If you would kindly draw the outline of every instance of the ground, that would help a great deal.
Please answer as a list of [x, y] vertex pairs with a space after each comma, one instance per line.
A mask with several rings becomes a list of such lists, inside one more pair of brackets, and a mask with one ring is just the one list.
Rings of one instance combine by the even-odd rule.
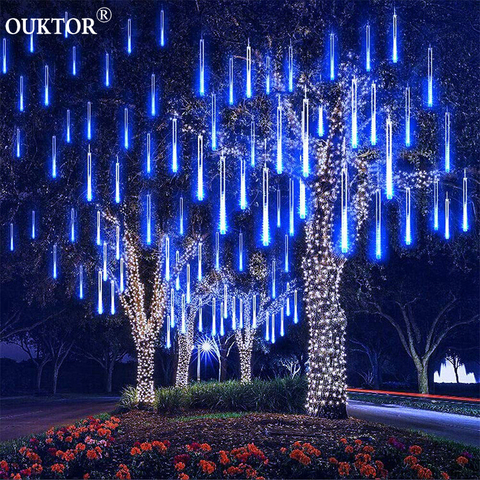
[[288, 445], [297, 440], [319, 445], [337, 444], [341, 437], [368, 439], [376, 444], [384, 444], [391, 437], [398, 437], [407, 445], [417, 444], [421, 446], [426, 454], [433, 460], [443, 458], [451, 454], [451, 448], [445, 443], [433, 441], [428, 437], [415, 432], [351, 418], [344, 420], [331, 420], [300, 415], [272, 414], [214, 414], [208, 413], [193, 415], [186, 417], [168, 417], [145, 411], [134, 410], [120, 416], [122, 428], [117, 442], [131, 445], [139, 439], [156, 440], [169, 440], [173, 447], [179, 447], [191, 442], [209, 443], [214, 450], [231, 448], [253, 442], [264, 451], [267, 456], [277, 452], [283, 446]]

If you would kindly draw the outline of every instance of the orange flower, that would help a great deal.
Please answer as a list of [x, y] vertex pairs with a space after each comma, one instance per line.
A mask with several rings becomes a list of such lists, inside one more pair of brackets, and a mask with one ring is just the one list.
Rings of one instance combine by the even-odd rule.
[[32, 465], [31, 469], [33, 474], [37, 474], [38, 475], [42, 473], [43, 469], [42, 465], [36, 463]]
[[311, 463], [311, 459], [310, 457], [306, 455], [302, 455], [302, 456], [299, 461], [300, 461], [300, 463], [306, 466], [310, 464]]
[[297, 448], [301, 448], [302, 446], [301, 442], [297, 441], [293, 443], [292, 447]]
[[250, 467], [248, 467], [245, 472], [246, 474], [246, 478], [249, 479], [256, 478], [257, 476], [257, 471], [254, 469]]
[[413, 455], [417, 455], [417, 456], [421, 454], [422, 453], [422, 449], [420, 446], [416, 445], [413, 445], [409, 447], [409, 452]]
[[85, 473], [83, 476], [83, 478], [84, 480], [88, 480], [90, 478], [90, 474], [89, 473]]
[[310, 443], [304, 443], [303, 446], [304, 451], [308, 454], [316, 457], [320, 456], [321, 454], [320, 450], [319, 450], [311, 445]]
[[340, 476], [345, 477], [349, 475], [350, 471], [350, 467], [349, 463], [345, 462], [340, 462], [338, 467], [338, 471]]
[[376, 474], [376, 470], [373, 466], [369, 465], [365, 465], [361, 467], [360, 472], [364, 477], [369, 478], [375, 478]]
[[349, 453], [347, 454], [353, 453], [354, 450], [352, 446], [348, 445], [345, 448], [345, 453]]
[[363, 442], [361, 441], [363, 440], [357, 439], [353, 442], [357, 445], [362, 445]]
[[168, 450], [167, 449], [166, 445], [162, 442], [156, 440], [152, 442], [152, 446], [155, 448], [156, 448], [159, 453], [164, 453]]
[[131, 478], [130, 472], [127, 466], [123, 464], [120, 464], [119, 466], [119, 470], [115, 475], [115, 477], [121, 480], [130, 480]]
[[78, 443], [75, 448], [77, 451], [81, 451], [85, 450], [86, 446], [86, 445], [82, 443]]
[[409, 466], [412, 467], [418, 463], [418, 459], [414, 456], [410, 455], [411, 456], [407, 456], [404, 460], [404, 463]]
[[89, 460], [94, 460], [98, 458], [98, 454], [96, 450], [92, 449], [91, 449], [89, 450], [88, 450], [86, 455]]
[[57, 463], [51, 466], [51, 471], [52, 471], [56, 473], [63, 473], [65, 469], [65, 465]]
[[21, 480], [21, 476], [18, 472], [14, 477], [13, 475], [13, 479], [16, 480]]
[[4, 460], [3, 460], [1, 461], [0, 462], [0, 468], [6, 472], [9, 470], [8, 462]]
[[298, 461], [299, 462], [305, 466], [310, 464], [311, 462], [311, 458], [303, 453], [300, 449], [296, 449], [291, 452], [290, 457], [291, 458]]
[[419, 479], [426, 479], [428, 480], [433, 478], [433, 475], [430, 469], [418, 465], [419, 468], [417, 470], [417, 475]]
[[206, 443], [204, 443], [200, 445], [201, 450], [205, 452], [207, 452], [211, 451], [211, 446], [208, 444]]
[[152, 449], [152, 445], [150, 443], [146, 442], [145, 442], [141, 444], [140, 447], [142, 451], [151, 451]]
[[457, 464], [463, 467], [464, 466], [468, 463], [468, 459], [464, 456], [459, 456], [456, 460]]
[[226, 465], [230, 463], [230, 461], [228, 457], [227, 452], [222, 450], [222, 451], [219, 452], [219, 461], [221, 465]]
[[74, 440], [73, 439], [72, 436], [68, 436], [65, 438], [65, 442], [70, 443]]
[[133, 456], [141, 454], [141, 450], [137, 447], [133, 447], [130, 452], [131, 456]]
[[281, 447], [280, 450], [281, 453], [284, 454], [287, 452], [287, 448], [283, 447]]
[[374, 462], [376, 463], [374, 464], [378, 467], [377, 468], [381, 470], [384, 469], [384, 463], [382, 461], [378, 460]]
[[347, 443], [347, 439], [345, 438], [341, 438], [340, 441], [341, 443], [346, 444]]
[[302, 451], [298, 449], [294, 449], [290, 454], [290, 458], [295, 460], [299, 461], [300, 457], [304, 454], [303, 453]]
[[185, 464], [183, 462], [180, 462], [176, 463], [174, 467], [177, 471], [181, 471], [185, 469]]
[[448, 474], [446, 472], [442, 471], [441, 473], [442, 479], [446, 480], [450, 480], [450, 478]]
[[208, 474], [208, 475], [214, 472], [216, 468], [216, 466], [214, 462], [204, 460], [200, 460], [199, 463], [199, 465], [203, 472], [204, 473]]
[[53, 443], [53, 439], [49, 437], [47, 439], [46, 437], [45, 443], [47, 444], [51, 444]]
[[335, 465], [339, 463], [337, 459], [334, 457], [330, 457], [328, 460], [329, 463]]
[[183, 473], [180, 473], [178, 477], [179, 479], [180, 480], [189, 480], [190, 478], [187, 474]]
[[365, 445], [362, 450], [363, 452], [368, 453], [374, 453], [374, 449], [373, 447], [369, 445]]
[[239, 468], [234, 466], [230, 466], [226, 471], [226, 474], [233, 477], [238, 475], [242, 473], [242, 470]]

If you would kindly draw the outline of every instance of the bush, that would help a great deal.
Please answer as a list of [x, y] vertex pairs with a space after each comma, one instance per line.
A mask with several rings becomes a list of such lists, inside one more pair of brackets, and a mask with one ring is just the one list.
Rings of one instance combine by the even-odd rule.
[[[160, 388], [156, 390], [154, 407], [156, 411], [164, 413], [173, 413], [188, 410], [209, 410], [233, 412], [238, 411], [250, 411], [280, 413], [303, 413], [307, 389], [307, 380], [303, 378], [282, 378], [269, 381], [255, 380], [250, 383], [242, 383], [237, 381], [215, 382], [205, 382], [193, 384], [187, 387], [176, 387]], [[138, 404], [136, 389], [132, 387], [126, 387], [122, 393], [120, 407], [126, 409], [136, 408]]]
[[138, 401], [137, 391], [136, 387], [131, 386], [127, 386], [122, 390], [119, 405], [120, 408], [126, 410], [130, 410], [137, 407], [139, 402]]

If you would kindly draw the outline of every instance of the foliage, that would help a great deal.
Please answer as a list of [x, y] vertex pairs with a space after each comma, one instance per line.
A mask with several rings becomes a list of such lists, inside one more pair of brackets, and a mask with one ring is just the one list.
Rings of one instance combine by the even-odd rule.
[[137, 389], [132, 386], [128, 386], [123, 389], [120, 400], [119, 407], [128, 410], [134, 408], [138, 406], [138, 400]]
[[[304, 412], [304, 400], [306, 396], [307, 384], [305, 377], [296, 378], [281, 378], [269, 381], [255, 380], [250, 383], [242, 383], [237, 381], [217, 382], [206, 382], [194, 384], [188, 387], [178, 387], [160, 388], [156, 390], [154, 407], [157, 412], [168, 413], [196, 409], [203, 409], [221, 411], [256, 411], [267, 412], [300, 413]], [[120, 406], [125, 409], [132, 409], [138, 405], [135, 387], [127, 387], [122, 394]]]

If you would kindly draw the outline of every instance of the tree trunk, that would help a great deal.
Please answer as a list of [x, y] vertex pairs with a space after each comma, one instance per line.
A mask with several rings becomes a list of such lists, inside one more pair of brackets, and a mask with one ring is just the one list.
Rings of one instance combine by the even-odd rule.
[[175, 385], [179, 387], [186, 387], [188, 384], [189, 372], [190, 360], [191, 362], [192, 349], [190, 345], [185, 338], [180, 337], [178, 341], [178, 345], [179, 349], [178, 354], [178, 360], [176, 372]]
[[372, 366], [373, 384], [374, 389], [380, 389], [381, 383], [381, 373], [379, 364], [378, 357], [374, 352], [370, 357], [371, 365]]
[[147, 339], [138, 342], [136, 346], [137, 354], [137, 386], [139, 403], [149, 405], [153, 404], [155, 396], [154, 391], [154, 358], [155, 350], [152, 342]]
[[347, 417], [346, 408], [346, 388], [345, 377], [346, 373], [345, 342], [346, 319], [343, 310], [335, 303], [321, 305], [320, 301], [316, 306], [316, 312], [311, 312], [310, 321], [310, 330], [309, 353], [310, 363], [307, 377], [309, 386], [308, 390], [306, 407], [309, 415], [337, 419]]
[[220, 354], [219, 371], [220, 369], [219, 376], [219, 380], [222, 382], [226, 380], [227, 374], [227, 363], [226, 358], [227, 350], [225, 345], [221, 343], [220, 348]]
[[453, 366], [456, 379], [456, 383], [459, 383], [459, 377], [458, 370], [459, 366], [457, 365], [455, 365]]
[[428, 362], [424, 362], [416, 365], [417, 370], [418, 388], [419, 393], [426, 394], [430, 393], [429, 392], [429, 388], [428, 369]]
[[41, 363], [37, 365], [36, 385], [36, 390], [38, 394], [41, 390], [41, 383], [43, 371], [45, 364]]
[[56, 395], [57, 391], [58, 374], [59, 372], [60, 365], [55, 364], [54, 366], [53, 373], [53, 382], [52, 389], [53, 395]]
[[243, 383], [250, 383], [252, 380], [252, 369], [251, 365], [252, 355], [252, 348], [239, 349], [240, 365], [240, 381]]
[[112, 390], [112, 386], [113, 372], [115, 364], [116, 363], [112, 360], [108, 365], [107, 369], [106, 370], [106, 392], [111, 394]]

